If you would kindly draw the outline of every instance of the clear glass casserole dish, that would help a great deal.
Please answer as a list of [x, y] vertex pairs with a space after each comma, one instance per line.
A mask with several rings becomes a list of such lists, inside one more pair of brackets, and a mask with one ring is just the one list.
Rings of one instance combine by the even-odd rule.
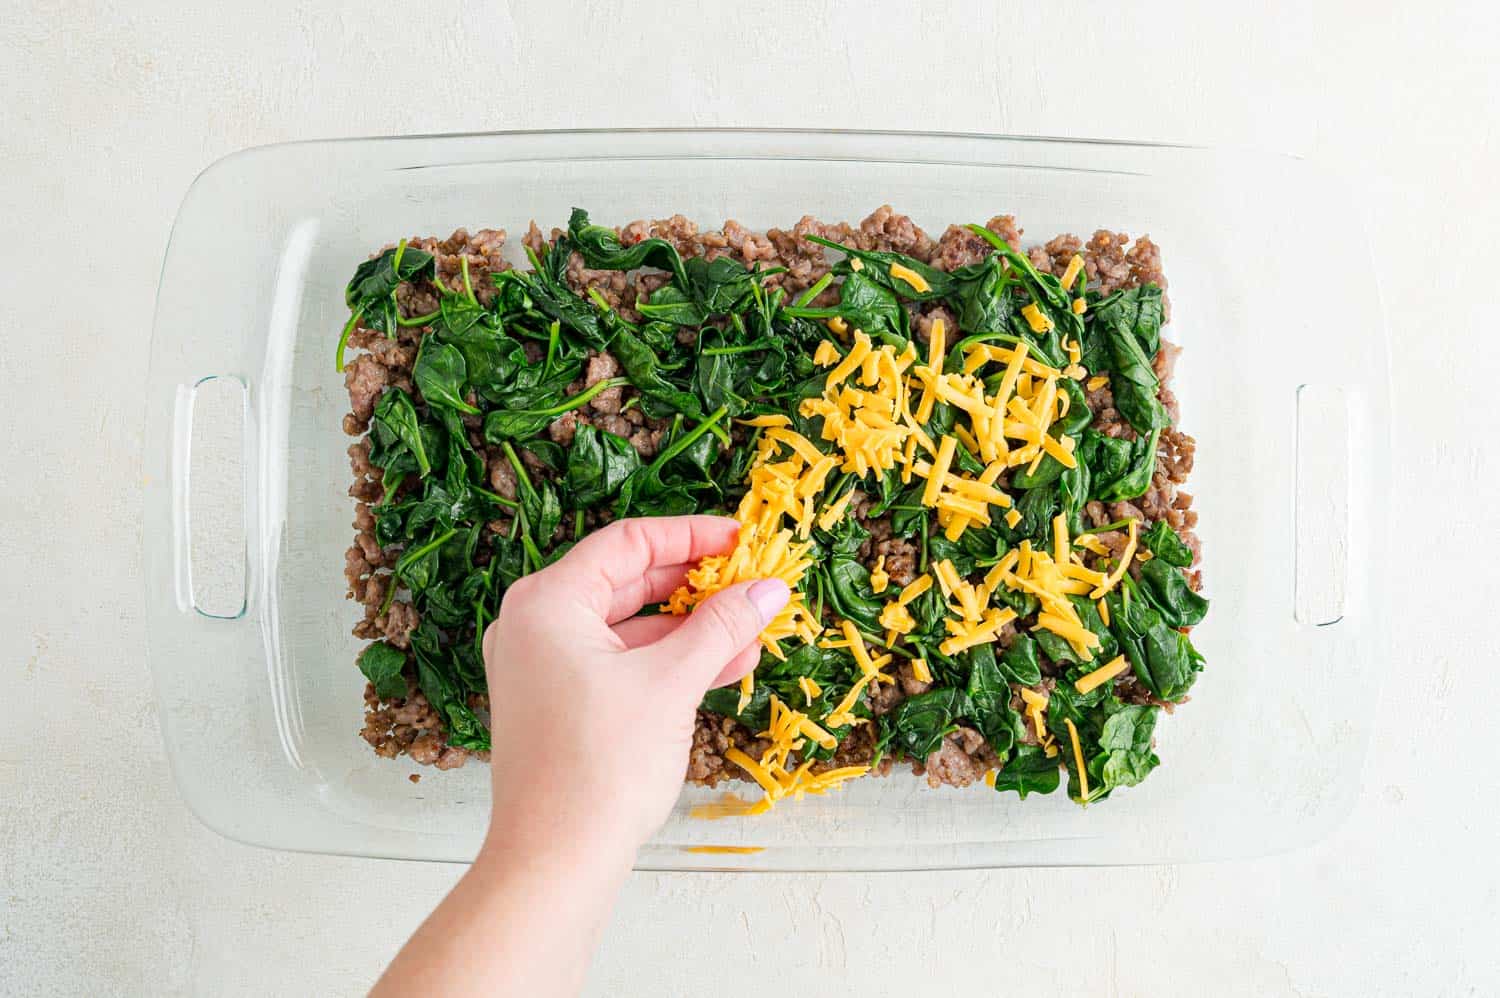
[[358, 736], [364, 680], [355, 667], [357, 606], [343, 599], [342, 553], [350, 540], [345, 389], [332, 364], [349, 271], [372, 250], [403, 234], [561, 223], [575, 204], [609, 224], [679, 212], [710, 226], [732, 217], [753, 228], [790, 224], [803, 214], [855, 221], [887, 201], [931, 230], [1011, 212], [1032, 238], [1105, 228], [1150, 236], [1162, 247], [1174, 310], [1167, 336], [1185, 347], [1174, 382], [1185, 430], [1199, 440], [1193, 481], [1213, 612], [1193, 636], [1209, 663], [1188, 705], [1156, 728], [1162, 767], [1144, 784], [1083, 810], [1060, 794], [1023, 801], [982, 788], [932, 790], [902, 771], [749, 818], [694, 820], [688, 810], [723, 793], [691, 787], [637, 864], [646, 869], [837, 870], [1175, 862], [1264, 854], [1316, 840], [1348, 811], [1354, 799], [1388, 641], [1385, 537], [1391, 456], [1387, 340], [1358, 210], [1341, 187], [1299, 160], [1170, 146], [957, 135], [775, 131], [623, 131], [523, 133], [314, 142], [251, 149], [220, 160], [198, 177], [182, 204], [166, 255], [153, 333], [148, 389], [146, 567], [149, 656], [174, 775], [190, 807], [209, 826], [236, 840], [280, 849], [465, 862], [480, 844], [488, 809], [488, 771], [479, 764], [409, 782], [412, 764], [378, 759]]

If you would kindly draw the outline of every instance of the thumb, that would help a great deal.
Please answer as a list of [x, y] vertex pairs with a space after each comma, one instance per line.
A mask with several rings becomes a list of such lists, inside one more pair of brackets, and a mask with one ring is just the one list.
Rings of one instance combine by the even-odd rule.
[[766, 578], [726, 588], [696, 607], [681, 625], [658, 641], [636, 651], [649, 655], [656, 667], [673, 681], [689, 686], [699, 693], [740, 653], [753, 646], [759, 634], [786, 604], [790, 596], [790, 588], [779, 578]]

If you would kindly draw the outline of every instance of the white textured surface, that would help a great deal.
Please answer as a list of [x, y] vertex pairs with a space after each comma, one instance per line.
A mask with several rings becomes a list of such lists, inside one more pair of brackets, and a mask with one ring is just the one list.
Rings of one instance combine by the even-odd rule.
[[[247, 145], [316, 136], [618, 125], [790, 125], [1069, 134], [1266, 147], [1303, 154], [1341, 170], [1368, 195], [1380, 278], [1396, 345], [1400, 519], [1418, 565], [1400, 583], [1412, 628], [1397, 634], [1384, 698], [1351, 688], [1350, 702], [1381, 717], [1356, 814], [1328, 842], [1294, 855], [1243, 864], [1169, 868], [856, 876], [634, 875], [594, 965], [591, 994], [758, 994], [773, 961], [810, 986], [885, 995], [937, 984], [1019, 994], [1468, 995], [1500, 992], [1493, 730], [1497, 707], [1492, 572], [1474, 566], [1472, 550], [1495, 534], [1496, 447], [1484, 435], [1500, 364], [1493, 314], [1500, 77], [1491, 47], [1500, 24], [1492, 4], [1250, 4], [1229, 17], [1211, 4], [898, 4], [882, 17], [879, 4], [536, 3], [317, 4], [20, 3], [4, 0], [0, 44], [0, 211], [12, 234], [0, 253], [7, 345], [0, 355], [7, 416], [0, 485], [9, 509], [1, 535], [0, 666], [8, 718], [0, 733], [0, 994], [340, 994], [360, 992], [458, 873], [455, 868], [266, 853], [230, 844], [197, 825], [176, 797], [163, 757], [144, 661], [139, 591], [141, 392], [154, 283], [173, 212], [193, 175], [214, 158]], [[1311, 278], [1338, 238], [1306, 249]], [[1267, 696], [1288, 677], [1267, 661]]]

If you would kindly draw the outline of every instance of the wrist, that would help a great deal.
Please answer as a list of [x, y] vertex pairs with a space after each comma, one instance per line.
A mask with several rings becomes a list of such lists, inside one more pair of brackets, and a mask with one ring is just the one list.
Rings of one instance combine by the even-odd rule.
[[560, 827], [557, 822], [538, 821], [536, 816], [511, 815], [497, 808], [491, 819], [488, 831], [475, 862], [476, 866], [532, 871], [545, 875], [556, 873], [575, 879], [580, 875], [596, 879], [622, 878], [631, 870], [638, 846], [632, 838], [611, 832], [606, 821], [592, 822], [582, 827]]

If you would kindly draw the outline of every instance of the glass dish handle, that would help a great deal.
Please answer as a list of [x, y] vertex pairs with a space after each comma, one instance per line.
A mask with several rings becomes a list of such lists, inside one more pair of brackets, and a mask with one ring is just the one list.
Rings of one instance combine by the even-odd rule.
[[211, 375], [177, 386], [173, 418], [171, 473], [173, 580], [178, 609], [212, 619], [229, 620], [242, 618], [248, 610], [249, 573], [247, 514], [250, 507], [246, 470], [250, 451], [248, 395], [244, 382], [233, 375]]
[[1344, 617], [1349, 591], [1351, 448], [1350, 406], [1346, 391], [1340, 386], [1304, 384], [1297, 389], [1297, 422], [1294, 499], [1294, 619], [1300, 624], [1322, 627], [1338, 624]]

